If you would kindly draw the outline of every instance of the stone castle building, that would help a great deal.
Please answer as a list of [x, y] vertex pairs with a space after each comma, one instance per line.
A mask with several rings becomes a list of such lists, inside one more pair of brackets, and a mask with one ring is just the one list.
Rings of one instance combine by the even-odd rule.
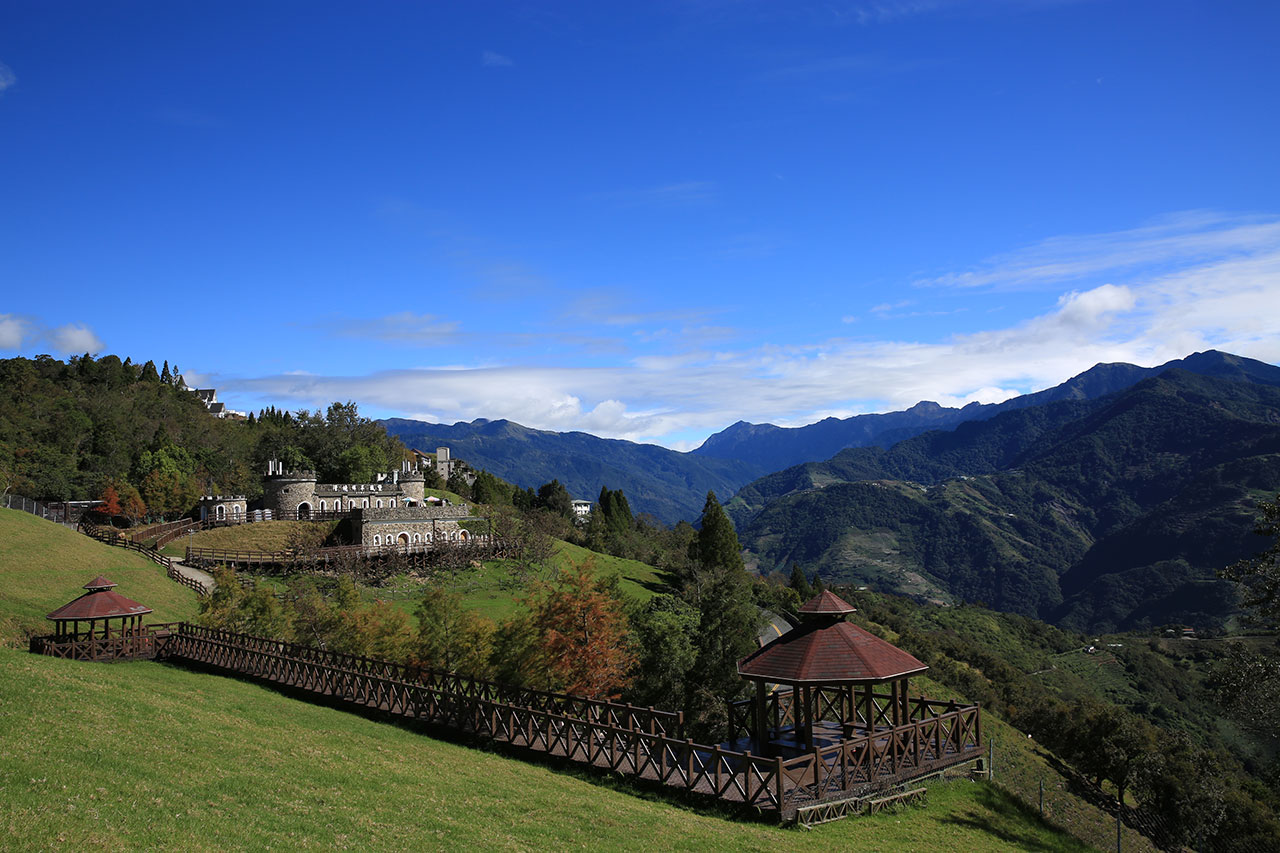
[[353, 543], [371, 547], [453, 544], [471, 541], [474, 535], [460, 526], [459, 520], [469, 517], [469, 507], [464, 504], [459, 506], [450, 505], [371, 508], [356, 508], [351, 515]]
[[393, 509], [423, 506], [426, 502], [424, 477], [420, 470], [405, 463], [400, 471], [380, 475], [371, 483], [320, 483], [314, 471], [287, 471], [280, 462], [270, 461], [264, 483], [263, 507], [272, 512], [275, 517], [304, 519], [327, 513], [346, 512], [355, 509]]

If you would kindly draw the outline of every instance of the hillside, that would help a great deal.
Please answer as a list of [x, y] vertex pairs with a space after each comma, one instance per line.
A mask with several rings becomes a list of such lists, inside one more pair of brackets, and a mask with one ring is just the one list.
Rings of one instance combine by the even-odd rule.
[[72, 530], [16, 510], [0, 509], [0, 645], [25, 645], [25, 636], [51, 631], [43, 616], [83, 593], [83, 585], [100, 573], [117, 582], [121, 593], [153, 608], [149, 621], [162, 622], [192, 619], [196, 612], [195, 594], [167, 578], [162, 568], [138, 554], [98, 542]]
[[864, 583], [943, 600], [983, 601], [999, 609], [1052, 619], [1085, 630], [1114, 630], [1177, 622], [1208, 626], [1223, 624], [1235, 608], [1232, 588], [1214, 577], [1213, 571], [1254, 550], [1252, 506], [1258, 497], [1280, 487], [1280, 388], [1171, 370], [1112, 396], [1092, 401], [1059, 402], [909, 439], [889, 449], [848, 449], [825, 463], [811, 463], [771, 475], [744, 488], [728, 508], [761, 572], [797, 563], [835, 580]]
[[739, 422], [711, 436], [691, 453], [700, 457], [735, 460], [773, 471], [805, 462], [828, 459], [847, 447], [888, 446], [929, 430], [950, 429], [970, 421], [987, 420], [999, 414], [1069, 400], [1092, 400], [1128, 388], [1140, 381], [1174, 368], [1206, 376], [1280, 385], [1280, 368], [1255, 360], [1210, 350], [1147, 369], [1126, 363], [1099, 364], [1057, 386], [994, 404], [973, 403], [960, 408], [946, 408], [932, 402], [920, 402], [906, 411], [858, 415], [842, 419], [831, 418], [801, 427], [785, 428], [769, 424]]
[[113, 850], [163, 847], [193, 850], [342, 847], [370, 850], [443, 849], [536, 849], [827, 850], [854, 845], [864, 849], [1085, 850], [1085, 846], [1041, 824], [1010, 796], [988, 785], [964, 782], [931, 787], [929, 808], [831, 824], [804, 833], [734, 819], [635, 794], [624, 785], [493, 754], [290, 698], [250, 683], [146, 662], [103, 666], [38, 658], [14, 650], [0, 653], [0, 789], [0, 845], [9, 850], [35, 850], [57, 844]]
[[653, 445], [597, 437], [581, 432], [560, 433], [531, 429], [506, 420], [461, 422], [450, 426], [400, 419], [381, 420], [388, 433], [408, 446], [429, 452], [439, 445], [449, 445], [454, 456], [522, 488], [535, 488], [557, 478], [575, 498], [594, 500], [603, 486], [624, 491], [636, 513], [649, 513], [665, 523], [697, 519], [708, 490], [725, 499], [742, 485], [771, 469], [751, 464], [698, 457]]

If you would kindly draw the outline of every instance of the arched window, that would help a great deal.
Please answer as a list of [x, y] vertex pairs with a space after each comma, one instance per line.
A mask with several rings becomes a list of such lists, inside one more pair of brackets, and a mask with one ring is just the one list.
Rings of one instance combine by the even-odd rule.
[[375, 547], [381, 546], [381, 539], [380, 535], [375, 535], [373, 538], [373, 543]]
[[391, 508], [395, 508], [397, 504], [395, 498], [390, 499], [390, 506]]
[[398, 544], [402, 544], [407, 545], [410, 541], [408, 532], [402, 532], [397, 536]]
[[225, 520], [225, 509], [224, 505], [220, 504], [216, 506], [216, 519], [219, 521]]
[[376, 508], [380, 508], [379, 509], [383, 508], [383, 503], [382, 499], [378, 498], [376, 502]]
[[369, 508], [369, 500], [370, 499], [366, 498], [362, 500], [362, 508]]
[[417, 544], [421, 542], [420, 534], [416, 533], [413, 536], [413, 540], [414, 544]]

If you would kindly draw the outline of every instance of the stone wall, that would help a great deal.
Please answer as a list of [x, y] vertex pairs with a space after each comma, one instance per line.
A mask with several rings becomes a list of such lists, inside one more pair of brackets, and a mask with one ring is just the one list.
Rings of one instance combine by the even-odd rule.
[[469, 506], [440, 506], [399, 507], [392, 509], [356, 509], [351, 518], [352, 543], [373, 547], [401, 544], [416, 545], [432, 543], [468, 541], [472, 535], [460, 527], [456, 520], [469, 517]]

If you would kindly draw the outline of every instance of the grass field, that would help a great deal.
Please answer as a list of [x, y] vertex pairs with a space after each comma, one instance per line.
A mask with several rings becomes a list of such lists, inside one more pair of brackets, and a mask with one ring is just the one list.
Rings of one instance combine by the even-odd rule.
[[162, 622], [192, 619], [196, 612], [196, 597], [191, 591], [166, 578], [165, 570], [135, 552], [102, 544], [72, 530], [17, 510], [0, 509], [0, 645], [25, 645], [25, 636], [53, 632], [44, 615], [84, 593], [83, 585], [100, 573], [119, 584], [116, 591], [154, 609], [148, 621]]
[[578, 775], [440, 740], [399, 727], [292, 699], [254, 684], [147, 662], [107, 665], [54, 660], [0, 649], [0, 849], [33, 850], [59, 846], [113, 850], [168, 848], [196, 850], [303, 848], [380, 850], [461, 849], [548, 850], [586, 849], [967, 851], [1008, 850], [1076, 851], [1088, 849], [1042, 824], [1014, 799], [988, 784], [963, 781], [930, 787], [929, 806], [830, 824], [805, 832], [737, 819], [632, 790], [616, 780]]
[[[561, 570], [593, 559], [597, 576], [617, 575], [620, 580], [620, 589], [627, 598], [636, 601], [647, 601], [653, 594], [666, 588], [666, 582], [661, 572], [651, 566], [637, 561], [596, 553], [567, 542], [557, 541], [547, 576]], [[510, 566], [506, 561], [486, 561], [480, 569], [461, 573], [447, 585], [463, 595], [463, 605], [498, 621], [516, 612], [518, 599], [526, 593], [524, 589], [509, 584]]]
[[[1015, 798], [992, 785], [961, 782], [930, 788], [930, 807], [841, 823], [802, 832], [733, 819], [718, 811], [702, 811], [609, 779], [552, 770], [285, 697], [255, 685], [152, 663], [90, 664], [51, 660], [0, 649], [0, 849], [40, 849], [62, 844], [101, 848], [176, 847], [185, 849], [343, 847], [367, 849], [435, 849], [477, 845], [505, 849], [826, 849], [855, 846], [867, 850], [1086, 850], [1038, 820]], [[0, 509], [0, 626], [9, 645], [46, 628], [42, 615], [79, 594], [82, 583], [101, 571], [121, 583], [120, 591], [155, 608], [156, 622], [192, 618], [196, 597], [144, 558], [23, 513]], [[1008, 772], [1026, 780], [1045, 772], [1034, 748], [1008, 727], [991, 718], [983, 728], [999, 745], [998, 759]], [[642, 563], [595, 555], [597, 571], [618, 573], [627, 596], [646, 597], [662, 586], [660, 574]], [[514, 609], [516, 592], [496, 589], [501, 567], [492, 566], [488, 580], [466, 594], [472, 607], [498, 617]], [[562, 543], [555, 558], [559, 566], [588, 559], [591, 552]]]

